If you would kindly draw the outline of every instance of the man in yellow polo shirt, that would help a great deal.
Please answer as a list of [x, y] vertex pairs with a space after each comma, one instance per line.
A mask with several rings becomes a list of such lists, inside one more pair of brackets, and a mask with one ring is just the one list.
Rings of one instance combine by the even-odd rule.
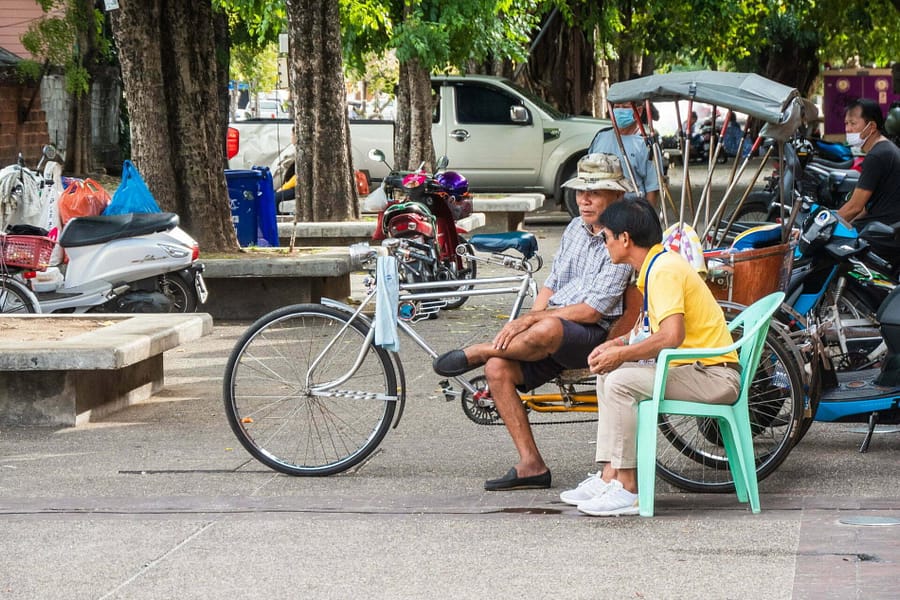
[[[655, 358], [665, 348], [705, 348], [726, 346], [732, 342], [723, 313], [704, 281], [678, 252], [666, 252], [661, 243], [662, 231], [655, 209], [643, 200], [626, 199], [607, 208], [601, 216], [602, 231], [610, 258], [616, 264], [630, 264], [638, 274], [637, 284], [645, 299], [642, 314], [631, 336], [608, 340], [593, 350], [588, 359], [590, 370], [598, 374], [597, 387], [599, 412], [596, 461], [604, 464], [602, 471], [591, 476], [574, 489], [559, 495], [564, 502], [578, 506], [580, 511], [593, 516], [638, 515], [636, 463], [637, 402], [651, 398], [655, 375], [655, 364], [637, 362]], [[666, 398], [718, 404], [733, 404], [739, 395], [740, 375], [736, 351], [724, 355], [671, 365], [666, 386]]]

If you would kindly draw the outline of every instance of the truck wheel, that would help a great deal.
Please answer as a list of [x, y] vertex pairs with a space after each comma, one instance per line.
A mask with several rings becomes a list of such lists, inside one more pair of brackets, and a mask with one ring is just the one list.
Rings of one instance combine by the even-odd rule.
[[[563, 201], [563, 205], [565, 209], [572, 218], [579, 216], [580, 212], [577, 204], [576, 191], [569, 188], [561, 188], [560, 191]], [[577, 168], [573, 165], [570, 172], [560, 181], [564, 182], [567, 181], [577, 175]]]

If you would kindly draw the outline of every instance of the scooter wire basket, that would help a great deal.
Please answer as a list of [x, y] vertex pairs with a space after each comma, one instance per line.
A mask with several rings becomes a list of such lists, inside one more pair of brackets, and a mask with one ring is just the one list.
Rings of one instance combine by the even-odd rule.
[[49, 266], [53, 249], [56, 242], [49, 238], [41, 236], [15, 235], [0, 235], [0, 261], [4, 266], [15, 267], [39, 271], [43, 271]]

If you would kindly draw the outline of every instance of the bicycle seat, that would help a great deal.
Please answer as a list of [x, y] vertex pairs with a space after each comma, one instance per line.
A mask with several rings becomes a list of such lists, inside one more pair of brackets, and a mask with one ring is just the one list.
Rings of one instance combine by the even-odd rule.
[[530, 259], [538, 252], [538, 245], [536, 237], [531, 232], [512, 231], [508, 232], [485, 234], [477, 234], [470, 237], [469, 241], [476, 250], [486, 252], [502, 252], [510, 249], [515, 250], [522, 254], [525, 259]]

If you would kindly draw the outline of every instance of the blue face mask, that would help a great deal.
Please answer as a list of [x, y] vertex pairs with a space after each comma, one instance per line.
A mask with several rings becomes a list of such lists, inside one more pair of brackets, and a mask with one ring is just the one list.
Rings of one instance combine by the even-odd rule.
[[616, 123], [619, 128], [623, 129], [628, 127], [635, 123], [634, 111], [630, 108], [614, 108], [613, 111]]

